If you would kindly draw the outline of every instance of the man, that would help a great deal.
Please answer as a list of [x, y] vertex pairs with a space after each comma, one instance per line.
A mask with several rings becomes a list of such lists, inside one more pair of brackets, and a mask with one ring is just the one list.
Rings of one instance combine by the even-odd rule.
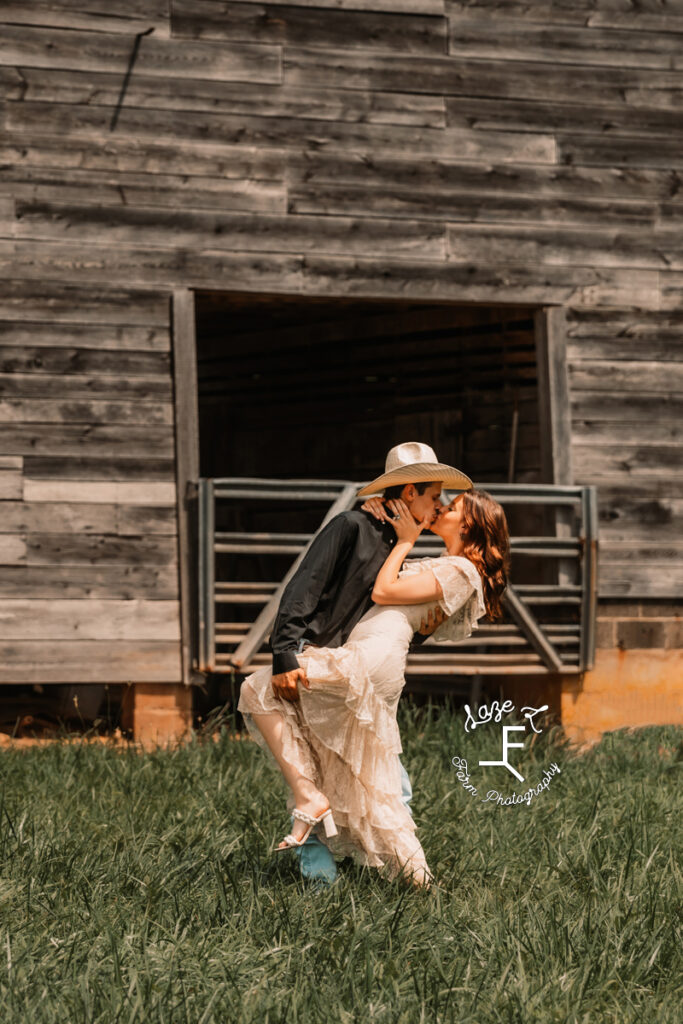
[[[296, 657], [308, 644], [333, 648], [343, 644], [356, 624], [372, 604], [371, 595], [376, 576], [396, 540], [396, 535], [385, 512], [370, 513], [352, 509], [335, 516], [316, 537], [297, 571], [283, 593], [270, 641], [273, 655], [273, 692], [280, 699], [298, 701], [298, 685], [308, 685], [304, 670]], [[385, 499], [401, 497], [418, 523], [429, 516], [432, 522], [439, 511], [442, 486], [462, 490], [472, 488], [472, 481], [456, 468], [439, 463], [432, 447], [418, 442], [407, 442], [394, 447], [387, 455], [384, 474], [359, 490], [359, 497], [383, 491]], [[336, 877], [336, 865], [328, 849], [312, 834], [304, 846], [296, 850], [303, 876], [331, 883]], [[409, 777], [401, 763], [403, 798], [408, 808], [412, 793]], [[423, 641], [439, 623], [434, 619], [422, 623], [422, 634], [416, 636], [417, 643]]]

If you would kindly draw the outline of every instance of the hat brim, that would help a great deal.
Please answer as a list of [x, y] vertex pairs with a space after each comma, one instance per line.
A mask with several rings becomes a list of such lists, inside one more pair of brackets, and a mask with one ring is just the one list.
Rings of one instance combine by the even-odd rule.
[[375, 479], [361, 488], [358, 492], [358, 497], [374, 495], [392, 486], [434, 481], [441, 481], [444, 488], [450, 489], [467, 490], [473, 488], [473, 482], [468, 476], [455, 468], [444, 464], [436, 463], [417, 463], [400, 467]]

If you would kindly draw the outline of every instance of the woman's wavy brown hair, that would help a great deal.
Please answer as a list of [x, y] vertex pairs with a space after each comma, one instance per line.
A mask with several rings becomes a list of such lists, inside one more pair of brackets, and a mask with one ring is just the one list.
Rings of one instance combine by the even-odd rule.
[[463, 493], [463, 515], [461, 530], [464, 546], [462, 554], [474, 563], [482, 578], [484, 602], [488, 617], [493, 620], [502, 617], [501, 600], [507, 585], [510, 567], [510, 549], [508, 525], [503, 507], [485, 491], [471, 490]]

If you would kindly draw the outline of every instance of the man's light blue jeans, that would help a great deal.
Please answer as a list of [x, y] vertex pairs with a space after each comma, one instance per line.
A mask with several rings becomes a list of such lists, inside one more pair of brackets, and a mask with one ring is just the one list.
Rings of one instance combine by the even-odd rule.
[[[303, 846], [293, 851], [299, 860], [302, 877], [324, 884], [331, 884], [337, 879], [337, 868], [333, 857], [329, 850], [315, 835], [312, 834]], [[412, 788], [409, 777], [399, 757], [402, 781], [402, 799], [411, 814], [410, 802], [412, 798]], [[295, 819], [292, 817], [292, 826]]]

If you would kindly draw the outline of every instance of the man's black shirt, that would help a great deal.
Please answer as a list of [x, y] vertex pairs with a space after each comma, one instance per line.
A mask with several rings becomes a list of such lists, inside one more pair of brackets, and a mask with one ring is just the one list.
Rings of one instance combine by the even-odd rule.
[[278, 614], [272, 630], [270, 643], [273, 654], [273, 675], [279, 674], [300, 667], [296, 655], [300, 641], [308, 641], [318, 646], [335, 647], [343, 644], [355, 625], [372, 604], [371, 595], [378, 572], [396, 541], [396, 535], [393, 527], [360, 510], [341, 512], [327, 524], [315, 539], [296, 573], [283, 592]]

